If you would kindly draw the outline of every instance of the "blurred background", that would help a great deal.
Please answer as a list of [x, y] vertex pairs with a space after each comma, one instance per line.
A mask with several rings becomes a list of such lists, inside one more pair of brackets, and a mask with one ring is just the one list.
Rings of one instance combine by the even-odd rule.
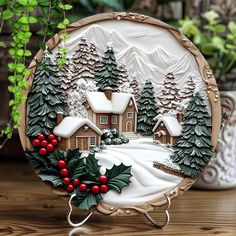
[[[220, 50], [225, 51], [221, 36], [224, 38], [227, 32], [218, 26], [218, 22], [207, 22], [202, 13], [212, 10], [215, 12], [220, 21], [220, 25], [225, 25], [226, 27], [231, 20], [235, 22], [236, 16], [236, 0], [155, 0], [91, 0], [69, 1], [74, 7], [68, 16], [72, 22], [87, 16], [100, 13], [112, 11], [130, 11], [145, 14], [162, 20], [176, 27], [181, 28], [184, 33], [197, 45], [206, 57], [210, 56], [210, 58], [221, 55]], [[8, 106], [8, 102], [10, 99], [10, 95], [8, 92], [8, 74], [6, 65], [9, 60], [8, 53], [7, 55], [8, 48], [3, 48], [0, 52], [0, 126], [3, 127], [10, 118], [10, 112]], [[213, 69], [217, 78], [222, 78], [218, 81], [222, 86], [222, 91], [227, 85], [229, 89], [235, 88], [235, 78], [236, 73], [235, 68], [236, 50], [232, 43], [231, 48], [233, 49], [228, 52], [228, 56], [230, 59], [234, 59], [232, 66], [229, 70], [222, 69], [225, 63], [221, 62], [218, 67]], [[25, 160], [23, 151], [20, 142], [17, 131], [15, 131], [12, 139], [8, 141], [4, 148], [0, 150], [0, 154], [1, 160], [16, 160], [23, 161]], [[212, 23], [214, 28], [206, 28], [218, 35], [217, 41], [215, 44], [207, 42], [203, 45], [203, 43], [199, 41], [199, 37], [205, 36], [201, 33], [206, 30], [204, 23], [211, 26]], [[33, 28], [33, 36], [30, 45], [33, 54], [37, 52], [39, 48], [40, 39], [36, 33], [39, 29], [40, 25]], [[2, 40], [8, 45], [11, 32], [11, 29], [9, 25], [5, 24], [1, 36]], [[230, 26], [231, 37], [227, 36], [227, 40], [236, 41], [236, 27]], [[210, 18], [215, 16], [209, 15]], [[218, 49], [217, 54], [214, 52]]]

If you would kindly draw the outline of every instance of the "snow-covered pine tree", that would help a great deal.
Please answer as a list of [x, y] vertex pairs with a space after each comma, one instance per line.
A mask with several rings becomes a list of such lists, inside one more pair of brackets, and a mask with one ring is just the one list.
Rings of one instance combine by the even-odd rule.
[[164, 80], [163, 89], [162, 87], [161, 93], [156, 97], [158, 98], [160, 103], [160, 108], [158, 109], [162, 109], [164, 114], [176, 109], [178, 101], [180, 100], [180, 91], [178, 87], [176, 81], [175, 83], [175, 78], [174, 74], [169, 72], [166, 76]]
[[155, 118], [157, 114], [156, 109], [157, 111], [154, 88], [151, 81], [149, 79], [145, 84], [142, 91], [141, 92], [140, 98], [138, 102], [138, 107], [137, 126], [137, 130], [140, 134], [145, 135], [152, 135], [152, 130], [155, 124], [154, 118]]
[[61, 87], [63, 91], [64, 102], [66, 102], [66, 101], [68, 97], [68, 91], [70, 87], [71, 78], [71, 74], [70, 67], [69, 58], [66, 58], [66, 63], [64, 65], [60, 66], [58, 62], [61, 58], [61, 54], [60, 49], [59, 47], [58, 50], [55, 56], [55, 64], [57, 64], [59, 78], [60, 78]]
[[139, 79], [138, 81], [138, 77], [137, 73], [133, 72], [132, 74], [131, 72], [131, 77], [130, 86], [133, 90], [133, 94], [137, 102], [139, 100], [141, 89], [141, 85]]
[[73, 75], [70, 86], [71, 90], [76, 89], [76, 84], [78, 79], [90, 79], [94, 78], [93, 71], [91, 68], [91, 66], [89, 64], [90, 58], [91, 60], [90, 53], [90, 49], [86, 39], [84, 36], [82, 36], [79, 41], [78, 45], [75, 50], [75, 52], [72, 56], [71, 60], [73, 67], [72, 65], [71, 70]]
[[101, 91], [105, 90], [103, 89], [108, 87], [110, 88], [114, 91], [116, 91], [118, 87], [118, 81], [119, 71], [117, 67], [117, 64], [116, 59], [114, 55], [113, 47], [109, 44], [107, 46], [106, 52], [105, 50], [104, 55], [100, 64], [95, 72], [95, 80], [100, 91]]
[[68, 96], [68, 100], [67, 103], [69, 112], [69, 116], [75, 117], [86, 118], [88, 117], [88, 113], [86, 109], [83, 104], [82, 99], [82, 95], [79, 93], [75, 91], [71, 91]]
[[27, 126], [27, 135], [30, 137], [35, 137], [41, 134], [49, 135], [53, 130], [56, 124], [56, 114], [59, 112], [63, 112], [65, 115], [65, 110], [64, 105], [62, 91], [59, 78], [57, 72], [56, 65], [52, 61], [48, 52], [49, 51], [45, 51], [43, 58], [37, 67], [31, 90], [28, 96], [28, 103]]
[[123, 83], [123, 84], [119, 86], [118, 91], [119, 92], [124, 93], [133, 94], [134, 92], [132, 88], [133, 87], [131, 87], [129, 82], [127, 82]]
[[205, 104], [203, 99], [199, 93], [193, 96], [184, 114], [182, 133], [180, 137], [178, 138], [177, 143], [173, 146], [174, 152], [170, 157], [172, 161], [176, 163], [180, 166], [181, 172], [185, 175], [192, 177], [196, 177], [198, 175], [203, 171], [204, 167], [209, 161], [213, 154], [211, 148], [212, 148], [211, 139], [211, 118], [208, 112]]
[[182, 91], [181, 89], [180, 95], [181, 99], [187, 99], [192, 97], [194, 93], [195, 89], [195, 83], [193, 79], [193, 76], [189, 75], [187, 81], [184, 85]]
[[[118, 82], [118, 87], [122, 86], [123, 84], [129, 82], [128, 76], [128, 72], [123, 61], [118, 65], [119, 75], [118, 81], [117, 84]], [[118, 90], [119, 92], [119, 89]]]
[[100, 63], [100, 56], [98, 54], [95, 42], [91, 42], [90, 45], [89, 49], [90, 53], [90, 59], [89, 64], [91, 68], [93, 75], [95, 71], [96, 70]]

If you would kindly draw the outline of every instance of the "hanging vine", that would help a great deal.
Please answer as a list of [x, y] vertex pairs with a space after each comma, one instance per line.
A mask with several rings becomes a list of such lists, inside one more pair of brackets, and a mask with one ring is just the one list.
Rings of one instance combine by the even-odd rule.
[[[10, 48], [8, 51], [10, 57], [10, 61], [7, 66], [10, 73], [8, 79], [10, 83], [8, 87], [9, 92], [12, 94], [12, 98], [9, 102], [9, 106], [11, 107], [11, 119], [0, 132], [0, 138], [4, 138], [0, 145], [0, 149], [3, 147], [7, 140], [12, 137], [13, 130], [19, 128], [19, 123], [21, 116], [19, 109], [22, 104], [26, 101], [26, 96], [23, 96], [23, 92], [28, 86], [28, 82], [23, 78], [31, 73], [27, 68], [28, 58], [32, 56], [32, 52], [28, 49], [28, 45], [32, 36], [31, 25], [38, 23], [41, 25], [41, 30], [36, 33], [43, 38], [40, 47], [44, 51], [46, 40], [50, 37], [54, 35], [57, 29], [64, 30], [60, 37], [63, 45], [68, 36], [66, 32], [66, 27], [70, 24], [69, 20], [66, 16], [66, 11], [72, 9], [72, 5], [66, 4], [59, 0], [14, 0], [10, 1], [6, 0], [0, 0], [0, 35], [6, 20], [11, 27], [11, 37]], [[62, 56], [58, 62], [61, 67], [65, 62], [67, 49], [64, 46], [60, 49]], [[0, 47], [6, 47], [5, 43], [0, 41]], [[35, 15], [40, 15], [36, 19]]]

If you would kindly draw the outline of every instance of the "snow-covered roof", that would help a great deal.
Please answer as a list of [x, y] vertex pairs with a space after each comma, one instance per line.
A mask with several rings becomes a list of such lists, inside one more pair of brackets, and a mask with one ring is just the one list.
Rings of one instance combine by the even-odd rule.
[[72, 117], [65, 117], [61, 122], [59, 125], [54, 128], [53, 133], [57, 136], [64, 138], [68, 138], [72, 136], [78, 129], [85, 125], [87, 125], [96, 132], [101, 135], [103, 134], [101, 130], [89, 120], [84, 118]]
[[113, 110], [111, 101], [109, 101], [103, 92], [89, 92], [87, 93], [86, 94], [86, 98], [92, 110], [97, 113], [112, 113], [112, 109]]
[[120, 114], [124, 113], [125, 109], [126, 109], [130, 100], [131, 98], [137, 112], [137, 107], [134, 96], [132, 94], [124, 93], [119, 93], [113, 92], [112, 95], [111, 101], [109, 100], [103, 92], [87, 92], [86, 95], [87, 100], [92, 110], [96, 113], [109, 113]]
[[170, 116], [163, 116], [158, 119], [156, 124], [153, 129], [153, 131], [154, 133], [157, 127], [158, 127], [161, 122], [163, 122], [165, 125], [167, 129], [171, 136], [175, 136], [173, 137], [180, 136], [181, 134], [182, 127], [179, 123], [176, 117]]

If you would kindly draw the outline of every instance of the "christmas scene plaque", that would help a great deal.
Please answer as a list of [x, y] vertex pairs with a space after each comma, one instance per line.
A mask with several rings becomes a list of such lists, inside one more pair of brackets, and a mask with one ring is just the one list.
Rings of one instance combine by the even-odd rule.
[[53, 189], [54, 193], [68, 200], [69, 204], [89, 212], [111, 215], [132, 215], [143, 212], [149, 218], [148, 212], [168, 203], [191, 187], [212, 157], [217, 140], [220, 124], [220, 103], [217, 85], [206, 61], [194, 45], [174, 28], [156, 19], [135, 13], [113, 12], [88, 17], [69, 26], [66, 31], [69, 37], [66, 41], [59, 41], [60, 32], [48, 41], [45, 51], [39, 51], [30, 65], [31, 75], [26, 79], [30, 81], [30, 87], [26, 93], [27, 101], [21, 109], [23, 117], [20, 133], [22, 144], [25, 149], [26, 156], [40, 179]]

